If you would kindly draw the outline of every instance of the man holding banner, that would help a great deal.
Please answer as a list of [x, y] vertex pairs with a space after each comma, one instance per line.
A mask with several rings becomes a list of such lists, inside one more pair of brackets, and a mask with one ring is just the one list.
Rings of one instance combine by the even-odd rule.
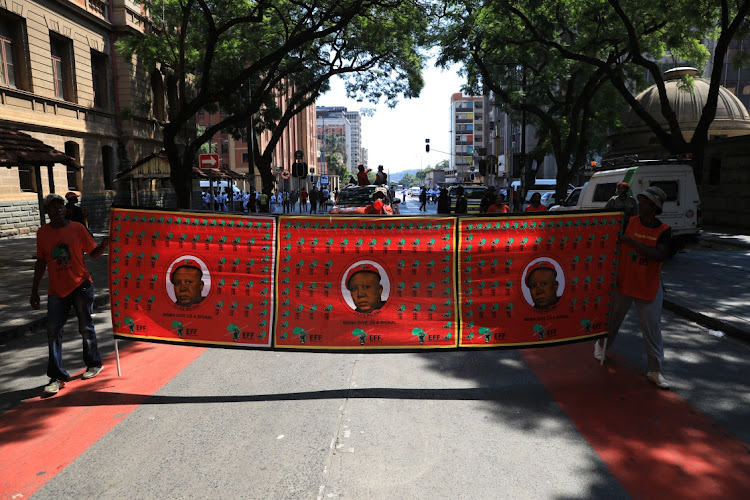
[[[638, 195], [638, 215], [630, 219], [620, 240], [622, 246], [614, 306], [608, 340], [609, 346], [613, 343], [633, 301], [635, 301], [642, 335], [646, 349], [648, 368], [647, 378], [661, 389], [669, 389], [670, 385], [661, 374], [663, 359], [663, 344], [661, 330], [661, 314], [663, 298], [663, 289], [661, 279], [662, 262], [669, 256], [671, 228], [655, 217], [662, 213], [663, 202], [668, 198], [664, 191], [653, 185]], [[605, 358], [605, 345], [601, 339], [595, 342], [594, 357], [602, 362]]]

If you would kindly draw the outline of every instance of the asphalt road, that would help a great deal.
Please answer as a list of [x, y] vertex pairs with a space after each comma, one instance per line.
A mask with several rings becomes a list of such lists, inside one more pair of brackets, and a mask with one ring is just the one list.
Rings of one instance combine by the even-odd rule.
[[[43, 400], [37, 397], [45, 381], [46, 345], [39, 335], [16, 339], [1, 348], [0, 455], [11, 461], [17, 452], [27, 462], [21, 469], [39, 486], [33, 498], [425, 498], [643, 498], [643, 487], [661, 488], [660, 480], [684, 486], [701, 498], [723, 481], [747, 491], [750, 435], [750, 347], [665, 312], [666, 374], [675, 391], [661, 392], [645, 380], [645, 355], [632, 317], [619, 337], [615, 357], [602, 367], [592, 358], [590, 344], [517, 351], [483, 351], [412, 354], [334, 354], [208, 349], [120, 341], [123, 377], [116, 376], [108, 310], [96, 316], [107, 367], [100, 379], [72, 382], [55, 397]], [[64, 347], [66, 367], [81, 373], [80, 342], [71, 334]], [[8, 477], [0, 482], [0, 499], [30, 492], [16, 489]], [[612, 410], [626, 415], [634, 434], [614, 423]], [[676, 437], [664, 438], [669, 429], [676, 429]], [[645, 462], [647, 471], [639, 472], [638, 462]], [[731, 468], [723, 462], [737, 458]]]

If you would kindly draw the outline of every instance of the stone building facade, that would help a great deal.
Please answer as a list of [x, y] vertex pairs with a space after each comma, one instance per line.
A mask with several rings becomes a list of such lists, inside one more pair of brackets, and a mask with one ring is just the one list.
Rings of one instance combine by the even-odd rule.
[[39, 224], [38, 191], [49, 193], [48, 173], [53, 172], [55, 191], [62, 195], [71, 190], [80, 195], [81, 204], [89, 213], [92, 228], [106, 228], [109, 207], [115, 196], [115, 176], [120, 169], [161, 148], [160, 121], [165, 119], [164, 99], [160, 72], [155, 68], [145, 68], [135, 60], [124, 60], [115, 49], [117, 38], [144, 30], [141, 4], [125, 0], [57, 0], [45, 1], [23, 0], [0, 0], [0, 126], [24, 132], [75, 159], [84, 168], [79, 170], [59, 164], [42, 171], [42, 185], [37, 185], [28, 168], [0, 169], [0, 212], [9, 217], [0, 220], [0, 231], [5, 235], [35, 231]]

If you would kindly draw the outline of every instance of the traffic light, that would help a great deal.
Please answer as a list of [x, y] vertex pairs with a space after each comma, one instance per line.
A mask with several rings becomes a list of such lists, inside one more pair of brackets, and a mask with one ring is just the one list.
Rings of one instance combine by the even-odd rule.
[[487, 163], [486, 159], [482, 158], [479, 158], [477, 164], [478, 162], [478, 167], [479, 173], [482, 177], [487, 175]]
[[429, 145], [430, 140], [429, 138], [427, 139], [425, 139], [425, 150], [428, 154], [430, 151], [430, 143]]
[[292, 166], [292, 176], [301, 178], [303, 179], [307, 177], [308, 167], [307, 163], [303, 162], [295, 162]]

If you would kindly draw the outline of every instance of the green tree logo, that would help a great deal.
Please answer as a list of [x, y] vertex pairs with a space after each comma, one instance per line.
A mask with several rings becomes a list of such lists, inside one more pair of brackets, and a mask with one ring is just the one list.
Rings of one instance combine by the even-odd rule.
[[241, 334], [241, 332], [240, 328], [236, 325], [232, 323], [231, 323], [226, 327], [227, 333], [231, 335], [234, 342], [238, 342]]
[[295, 327], [292, 332], [295, 335], [299, 337], [299, 340], [300, 344], [305, 344], [306, 338], [308, 334], [304, 328], [300, 327]]
[[546, 329], [543, 325], [539, 324], [534, 324], [533, 329], [534, 333], [538, 336], [539, 340], [543, 340], [546, 334]]
[[425, 341], [426, 337], [426, 333], [424, 329], [420, 328], [417, 327], [412, 330], [412, 335], [417, 337], [420, 345], [423, 345]]
[[359, 338], [359, 341], [360, 345], [365, 345], [367, 338], [367, 334], [364, 329], [360, 328], [356, 328], [352, 331], [352, 335]]
[[479, 335], [481, 335], [484, 337], [484, 341], [485, 343], [489, 343], [492, 338], [493, 333], [492, 332], [490, 328], [486, 327], [480, 327], [478, 331]]

